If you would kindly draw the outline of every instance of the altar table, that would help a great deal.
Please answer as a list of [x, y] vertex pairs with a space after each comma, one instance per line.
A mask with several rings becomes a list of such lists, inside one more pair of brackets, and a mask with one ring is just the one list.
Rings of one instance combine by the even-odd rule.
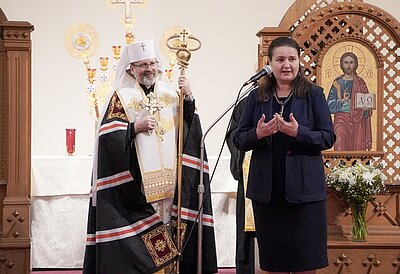
[[[32, 177], [31, 206], [32, 268], [82, 268], [85, 245], [87, 213], [89, 197], [92, 162], [92, 156], [32, 156]], [[222, 157], [220, 161], [211, 186], [216, 238], [218, 267], [235, 267], [235, 229], [236, 193], [237, 183], [230, 174], [229, 163], [229, 157]], [[215, 157], [209, 157], [210, 171], [214, 170]]]

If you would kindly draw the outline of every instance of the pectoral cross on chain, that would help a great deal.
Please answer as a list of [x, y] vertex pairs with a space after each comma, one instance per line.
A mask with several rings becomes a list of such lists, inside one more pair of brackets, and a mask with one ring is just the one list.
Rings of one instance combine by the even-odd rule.
[[125, 6], [125, 22], [127, 23], [131, 23], [132, 19], [131, 18], [131, 4], [141, 4], [145, 1], [143, 0], [111, 0], [111, 3], [114, 4], [124, 4]]
[[[148, 111], [151, 116], [153, 116], [157, 112], [161, 111], [165, 106], [164, 104], [159, 101], [157, 96], [152, 92], [150, 92], [140, 103], [139, 101], [139, 106], [143, 109], [149, 110]], [[164, 129], [161, 125], [159, 121], [157, 121], [157, 125], [155, 130], [160, 139], [163, 140], [163, 135], [165, 134], [165, 130]]]
[[139, 104], [139, 105], [142, 109], [146, 109], [148, 110], [150, 115], [154, 116], [154, 113], [161, 110], [164, 106], [158, 99], [154, 92], [150, 92]]

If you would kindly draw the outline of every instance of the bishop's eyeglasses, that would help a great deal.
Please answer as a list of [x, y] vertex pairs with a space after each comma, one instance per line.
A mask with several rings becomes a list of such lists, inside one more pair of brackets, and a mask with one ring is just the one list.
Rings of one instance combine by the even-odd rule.
[[133, 66], [138, 67], [141, 69], [146, 70], [149, 68], [155, 68], [157, 66], [158, 62], [159, 61], [151, 61], [153, 62], [146, 63], [136, 64], [132, 64]]

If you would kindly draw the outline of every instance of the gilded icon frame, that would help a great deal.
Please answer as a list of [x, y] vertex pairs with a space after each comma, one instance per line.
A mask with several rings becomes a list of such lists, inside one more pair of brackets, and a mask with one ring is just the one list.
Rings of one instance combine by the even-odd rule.
[[[382, 143], [383, 136], [382, 129], [382, 118], [383, 106], [382, 102], [383, 94], [383, 88], [382, 65], [378, 57], [378, 53], [369, 45], [359, 40], [346, 39], [338, 41], [326, 49], [318, 62], [316, 83], [322, 87], [330, 108], [335, 129], [338, 138], [334, 148], [324, 152], [324, 156], [333, 157], [382, 157], [384, 153]], [[341, 112], [336, 106], [341, 104], [334, 101], [343, 101], [343, 98], [336, 98], [332, 95], [342, 93], [332, 86], [338, 87], [339, 82], [343, 85], [344, 81], [339, 79], [345, 74], [341, 67], [341, 56], [356, 56], [358, 64], [357, 73], [358, 79], [352, 82], [364, 82], [367, 89], [363, 88], [364, 92], [374, 93], [375, 100], [375, 109], [368, 111], [359, 111], [361, 119], [356, 119], [354, 114], [355, 112], [350, 99], [347, 104], [347, 115], [345, 111]], [[361, 136], [357, 139], [355, 136]]]

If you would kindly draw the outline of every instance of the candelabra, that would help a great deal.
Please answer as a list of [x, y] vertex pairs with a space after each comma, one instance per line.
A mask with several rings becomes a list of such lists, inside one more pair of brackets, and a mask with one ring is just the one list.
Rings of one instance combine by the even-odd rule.
[[[120, 58], [121, 50], [121, 45], [114, 45], [111, 47], [112, 51], [112, 57], [100, 56], [98, 65], [94, 66], [91, 64], [90, 59], [97, 51], [99, 43], [98, 42], [99, 39], [96, 31], [91, 25], [81, 23], [72, 25], [66, 32], [64, 39], [65, 49], [74, 57], [82, 60], [85, 66], [87, 77], [86, 93], [88, 102], [91, 108], [95, 112], [96, 118], [100, 118], [100, 110], [112, 91], [112, 86], [115, 76], [115, 72]], [[126, 44], [130, 44], [134, 42], [134, 37], [131, 23], [125, 23], [125, 40]]]
[[[90, 62], [90, 58], [97, 52], [99, 45], [99, 37], [95, 29], [90, 25], [82, 23], [78, 23], [71, 26], [66, 32], [64, 38], [65, 47], [70, 55], [83, 61], [86, 69], [87, 79], [88, 83], [86, 89], [88, 103], [95, 112], [96, 118], [100, 117], [100, 110], [112, 91], [112, 84], [114, 81], [116, 69], [120, 58], [121, 45], [112, 45], [112, 57], [104, 56], [99, 57], [99, 66], [95, 67]], [[127, 45], [132, 44], [135, 39], [133, 32], [134, 18], [131, 13], [131, 5], [134, 4], [139, 7], [145, 7], [149, 0], [108, 0], [111, 7], [120, 5], [124, 5], [125, 11], [123, 22], [125, 35], [125, 41]], [[169, 68], [165, 71], [169, 79], [171, 79], [173, 68], [176, 61], [171, 57], [169, 63]], [[110, 68], [110, 61], [112, 61], [111, 68]], [[173, 56], [172, 52], [169, 56]]]

